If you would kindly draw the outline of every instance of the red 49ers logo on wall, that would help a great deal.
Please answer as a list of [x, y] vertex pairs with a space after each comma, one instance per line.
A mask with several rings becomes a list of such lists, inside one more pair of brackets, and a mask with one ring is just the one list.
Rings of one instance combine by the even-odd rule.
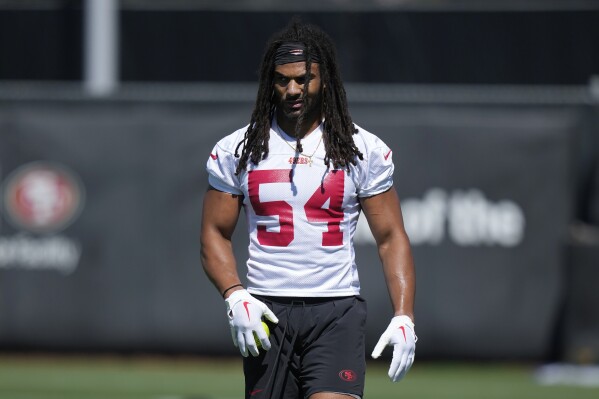
[[4, 201], [8, 218], [15, 227], [38, 233], [47, 233], [59, 231], [68, 226], [79, 214], [82, 208], [84, 195], [83, 186], [76, 175], [62, 165], [41, 161], [24, 165], [10, 175], [4, 188]]

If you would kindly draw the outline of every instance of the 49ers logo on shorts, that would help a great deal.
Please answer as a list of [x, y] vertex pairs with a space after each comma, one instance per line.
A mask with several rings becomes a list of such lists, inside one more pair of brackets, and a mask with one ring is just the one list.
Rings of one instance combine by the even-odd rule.
[[24, 165], [10, 175], [4, 189], [4, 201], [9, 220], [18, 228], [38, 233], [44, 233], [55, 232], [68, 226], [80, 213], [83, 201], [83, 187], [76, 175], [62, 166], [52, 163], [40, 161]]
[[352, 370], [343, 370], [339, 372], [339, 376], [342, 380], [347, 381], [349, 382], [354, 381], [358, 378], [357, 377], [356, 373]]

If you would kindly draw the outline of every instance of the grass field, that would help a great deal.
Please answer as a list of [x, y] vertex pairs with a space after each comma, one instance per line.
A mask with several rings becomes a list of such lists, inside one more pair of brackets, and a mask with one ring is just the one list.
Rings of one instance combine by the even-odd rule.
[[[240, 359], [216, 359], [169, 357], [74, 357], [10, 356], [0, 356], [0, 399], [243, 399], [243, 383]], [[599, 389], [563, 386], [541, 386], [535, 383], [533, 376], [534, 367], [524, 365], [417, 362], [404, 381], [394, 384], [389, 381], [386, 375], [387, 360], [369, 363], [365, 399], [517, 399], [599, 399]]]

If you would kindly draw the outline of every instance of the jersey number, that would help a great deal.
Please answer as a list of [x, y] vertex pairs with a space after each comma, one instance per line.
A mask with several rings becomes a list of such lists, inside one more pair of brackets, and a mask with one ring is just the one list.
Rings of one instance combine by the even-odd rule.
[[[273, 201], [261, 202], [259, 196], [259, 185], [270, 183], [291, 183], [291, 170], [287, 169], [280, 170], [260, 170], [248, 172], [248, 184], [249, 198], [256, 215], [265, 216], [279, 216], [280, 232], [268, 232], [265, 225], [257, 225], [257, 236], [260, 244], [271, 246], [287, 246], [294, 240], [293, 208], [287, 201]], [[342, 205], [344, 190], [344, 171], [330, 171], [322, 183], [304, 205], [305, 213], [309, 222], [323, 222], [327, 224], [327, 231], [322, 233], [322, 246], [338, 246], [343, 244], [343, 234], [340, 229], [340, 224], [344, 216]], [[327, 208], [323, 208], [328, 199], [329, 203]]]

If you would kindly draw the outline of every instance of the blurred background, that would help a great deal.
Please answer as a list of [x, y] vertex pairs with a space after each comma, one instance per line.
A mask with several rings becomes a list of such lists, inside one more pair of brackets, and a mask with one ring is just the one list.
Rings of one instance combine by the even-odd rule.
[[[201, 271], [198, 237], [203, 194], [207, 186], [206, 159], [216, 140], [248, 123], [257, 87], [257, 72], [266, 41], [295, 15], [322, 27], [335, 40], [354, 122], [382, 138], [392, 148], [396, 165], [395, 187], [399, 194], [417, 266], [417, 359], [599, 364], [599, 2], [592, 0], [306, 0], [299, 2], [261, 0], [0, 0], [0, 351], [7, 353], [146, 353], [227, 356], [238, 353], [231, 343], [222, 299]], [[366, 347], [371, 350], [392, 314], [375, 246], [366, 225], [360, 224], [356, 240], [362, 292], [370, 307]], [[247, 249], [243, 219], [236, 230], [235, 249], [243, 276]]]

